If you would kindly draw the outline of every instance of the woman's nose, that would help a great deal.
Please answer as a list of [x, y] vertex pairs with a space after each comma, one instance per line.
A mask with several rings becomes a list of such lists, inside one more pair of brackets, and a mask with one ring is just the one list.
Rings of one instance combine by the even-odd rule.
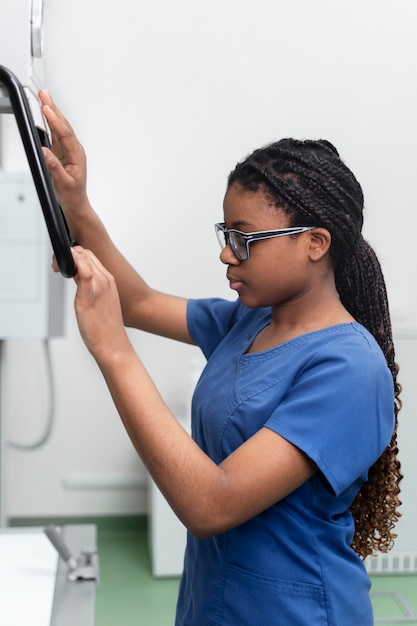
[[220, 259], [223, 264], [228, 265], [236, 265], [242, 263], [237, 258], [233, 252], [231, 247], [228, 243], [222, 250], [220, 254]]

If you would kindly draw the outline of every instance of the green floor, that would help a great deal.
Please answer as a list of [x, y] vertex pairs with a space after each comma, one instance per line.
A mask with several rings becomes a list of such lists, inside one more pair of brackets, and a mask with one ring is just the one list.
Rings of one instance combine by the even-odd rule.
[[96, 626], [173, 626], [179, 579], [154, 579], [151, 574], [151, 567], [148, 553], [146, 523], [144, 518], [132, 522], [127, 522], [123, 530], [117, 530], [105, 525], [98, 530], [101, 579], [101, 583], [97, 593]]
[[[98, 544], [101, 581], [97, 592], [96, 615], [96, 626], [173, 626], [178, 585], [178, 579], [156, 579], [152, 578], [147, 543], [146, 519], [142, 517], [133, 518], [106, 518], [98, 520], [83, 519], [72, 520], [73, 523], [96, 523], [98, 528]], [[417, 576], [374, 576], [373, 581], [373, 600], [375, 612], [375, 624], [390, 626], [401, 624], [417, 625], [417, 619], [406, 618], [407, 610], [417, 616]], [[12, 526], [33, 525], [43, 525], [52, 521], [50, 520], [13, 520]], [[70, 523], [70, 520], [52, 520], [56, 524]], [[398, 603], [402, 600], [406, 602], [405, 608]]]

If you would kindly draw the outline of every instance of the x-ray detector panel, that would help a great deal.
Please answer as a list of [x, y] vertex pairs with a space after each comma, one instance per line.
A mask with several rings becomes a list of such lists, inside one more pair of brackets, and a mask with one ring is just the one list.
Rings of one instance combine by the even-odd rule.
[[43, 50], [43, 0], [2, 0], [0, 4], [0, 22], [2, 29], [0, 40], [0, 64], [10, 69], [17, 77], [22, 84], [36, 94], [43, 85], [44, 73]]

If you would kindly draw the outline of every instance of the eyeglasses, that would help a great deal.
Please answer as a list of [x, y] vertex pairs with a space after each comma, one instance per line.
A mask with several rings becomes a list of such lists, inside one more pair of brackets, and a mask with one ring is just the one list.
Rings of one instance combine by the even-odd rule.
[[224, 223], [215, 223], [215, 229], [216, 235], [222, 250], [229, 244], [234, 254], [239, 261], [244, 261], [250, 259], [250, 245], [253, 241], [289, 235], [294, 235], [316, 228], [315, 226], [297, 227], [292, 227], [274, 230], [261, 231], [246, 233], [236, 229], [227, 229]]

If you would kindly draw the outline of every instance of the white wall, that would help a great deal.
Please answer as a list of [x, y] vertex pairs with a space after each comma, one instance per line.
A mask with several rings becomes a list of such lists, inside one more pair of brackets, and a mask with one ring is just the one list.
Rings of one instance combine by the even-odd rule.
[[[365, 233], [375, 247], [383, 263], [395, 320], [415, 324], [417, 317], [417, 296], [408, 279], [415, 265], [414, 240], [417, 93], [415, 77], [417, 5], [414, 0], [257, 0], [213, 0], [209, 4], [193, 0], [105, 3], [100, 0], [47, 0], [45, 40], [46, 82], [54, 98], [71, 121], [88, 153], [90, 197], [123, 252], [153, 286], [191, 297], [218, 295], [229, 297], [213, 231], [213, 223], [222, 219], [222, 201], [227, 173], [253, 148], [285, 136], [327, 138], [335, 144], [364, 187], [367, 209]], [[73, 285], [68, 280], [66, 337], [51, 341], [58, 394], [57, 420], [53, 438], [41, 451], [30, 453], [7, 451], [5, 511], [11, 516], [136, 512], [146, 508], [143, 469], [125, 435], [97, 369], [79, 339], [72, 312]], [[36, 342], [12, 342], [5, 347], [5, 420], [10, 438], [28, 440], [41, 421], [45, 398], [42, 362]], [[135, 332], [132, 339], [173, 411], [182, 416], [189, 393], [190, 364], [195, 350]], [[69, 489], [62, 485], [68, 480], [73, 483], [101, 483], [101, 488]], [[126, 485], [122, 489], [110, 488], [111, 481]], [[128, 487], [135, 479], [140, 486]]]

